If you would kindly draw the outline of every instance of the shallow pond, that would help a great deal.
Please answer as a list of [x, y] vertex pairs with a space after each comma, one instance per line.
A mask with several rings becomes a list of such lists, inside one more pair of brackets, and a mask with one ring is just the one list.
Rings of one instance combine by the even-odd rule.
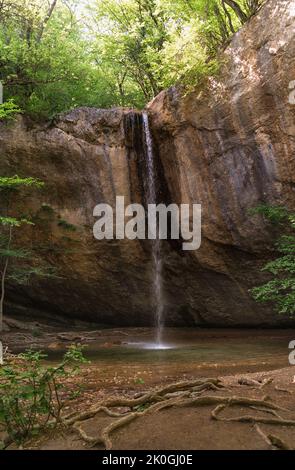
[[[295, 338], [295, 332], [291, 330], [209, 330], [170, 328], [166, 329], [163, 341], [163, 347], [159, 348], [153, 341], [153, 331], [149, 329], [136, 329], [106, 330], [96, 339], [94, 331], [92, 335], [92, 339], [85, 348], [85, 355], [94, 363], [148, 364], [187, 365], [217, 365], [258, 364], [263, 363], [281, 367], [288, 366], [289, 342]], [[66, 344], [58, 344], [55, 350], [47, 349], [47, 353], [51, 361], [59, 358], [66, 349]]]

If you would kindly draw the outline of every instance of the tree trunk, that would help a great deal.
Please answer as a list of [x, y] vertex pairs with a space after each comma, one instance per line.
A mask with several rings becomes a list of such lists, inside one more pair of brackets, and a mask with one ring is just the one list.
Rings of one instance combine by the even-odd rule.
[[248, 20], [248, 16], [246, 14], [241, 8], [236, 1], [232, 0], [224, 0], [224, 1], [228, 6], [232, 8], [242, 23], [243, 24]]
[[220, 33], [222, 38], [222, 42], [225, 43], [229, 37], [229, 36], [226, 23], [217, 5], [214, 5], [214, 12], [217, 18], [217, 19], [219, 26]]
[[227, 17], [230, 29], [230, 30], [234, 35], [235, 31], [234, 27], [233, 25], [231, 16], [227, 9], [225, 5], [225, 1], [223, 0], [222, 1], [222, 6], [226, 16]]
[[125, 103], [125, 99], [124, 84], [127, 73], [126, 71], [125, 71], [122, 78], [118, 78], [118, 86], [119, 92], [121, 99], [121, 104], [123, 107]]
[[39, 33], [37, 37], [37, 41], [39, 44], [41, 40], [46, 26], [52, 15], [57, 4], [57, 1], [59, 0], [53, 0], [53, 1], [50, 6], [48, 12], [41, 25]]

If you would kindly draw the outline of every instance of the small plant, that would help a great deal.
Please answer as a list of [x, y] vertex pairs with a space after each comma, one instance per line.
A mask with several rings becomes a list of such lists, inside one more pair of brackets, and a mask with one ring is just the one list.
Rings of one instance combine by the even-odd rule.
[[144, 403], [146, 404], [139, 405], [134, 407], [134, 408], [136, 411], [141, 413], [142, 412], [143, 412], [151, 406], [151, 404], [149, 403]]
[[84, 388], [82, 384], [78, 384], [77, 387], [77, 389], [75, 390], [70, 391], [68, 399], [71, 401], [81, 397]]
[[54, 214], [54, 210], [51, 205], [44, 203], [41, 206], [41, 210], [47, 213], [47, 214], [52, 215]]
[[35, 328], [32, 331], [32, 336], [36, 338], [42, 337], [43, 336], [42, 332], [39, 329]]
[[0, 104], [0, 121], [3, 120], [13, 120], [16, 116], [16, 115], [21, 113], [21, 109], [12, 101], [14, 100], [9, 100], [2, 104]]
[[60, 363], [55, 367], [45, 367], [42, 362], [46, 357], [42, 352], [30, 350], [23, 354], [19, 355], [16, 361], [10, 365], [3, 366], [0, 370], [0, 422], [5, 428], [11, 440], [19, 443], [50, 426], [56, 426], [61, 420], [61, 413], [67, 399], [72, 397], [73, 391], [66, 390], [65, 380], [77, 373], [81, 364], [87, 362], [83, 355], [82, 347], [71, 345]]
[[255, 215], [257, 214], [261, 215], [267, 220], [274, 224], [278, 224], [284, 222], [290, 214], [290, 213], [287, 208], [280, 206], [270, 206], [265, 204], [261, 204], [251, 209], [247, 212], [251, 215]]
[[144, 385], [145, 383], [144, 379], [139, 377], [139, 378], [134, 379], [134, 383], [137, 385]]
[[71, 231], [76, 231], [76, 229], [75, 225], [70, 224], [70, 223], [63, 219], [60, 219], [58, 222], [58, 226], [64, 229], [64, 230]]

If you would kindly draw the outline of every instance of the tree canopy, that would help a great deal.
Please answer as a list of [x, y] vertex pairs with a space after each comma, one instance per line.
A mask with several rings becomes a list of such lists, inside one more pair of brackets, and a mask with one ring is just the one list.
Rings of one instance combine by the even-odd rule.
[[88, 0], [77, 0], [1, 0], [0, 5], [0, 79], [4, 83], [5, 100], [11, 100], [28, 113], [48, 117], [81, 105], [108, 107], [119, 105], [137, 107], [142, 107], [162, 89], [177, 84], [193, 87], [205, 76], [215, 72], [218, 66], [217, 55], [219, 50], [227, 44], [232, 34], [260, 8], [263, 0]]

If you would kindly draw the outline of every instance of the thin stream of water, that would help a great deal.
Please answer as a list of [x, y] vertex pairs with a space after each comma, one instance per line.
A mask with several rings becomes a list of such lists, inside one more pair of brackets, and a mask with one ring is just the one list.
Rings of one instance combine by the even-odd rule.
[[[153, 286], [155, 305], [156, 341], [154, 347], [156, 349], [164, 349], [163, 340], [163, 315], [164, 311], [163, 294], [162, 269], [161, 247], [161, 243], [158, 232], [154, 241], [152, 239], [152, 251], [154, 275]], [[147, 169], [148, 186], [147, 199], [148, 204], [157, 204], [157, 199], [156, 177], [155, 168], [155, 163], [152, 138], [149, 123], [148, 115], [145, 111], [143, 114], [143, 126], [146, 145]]]

